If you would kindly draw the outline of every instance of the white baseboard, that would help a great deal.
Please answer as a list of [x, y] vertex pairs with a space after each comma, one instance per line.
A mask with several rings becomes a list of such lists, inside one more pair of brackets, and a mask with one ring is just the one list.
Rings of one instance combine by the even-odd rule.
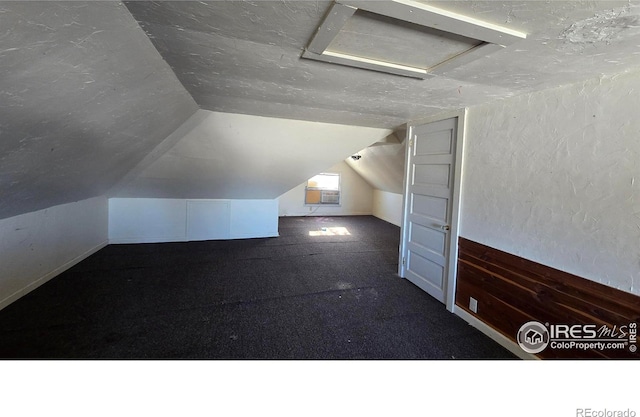
[[109, 239], [109, 244], [136, 244], [159, 243], [167, 243], [186, 242], [189, 240], [184, 236], [167, 236], [163, 237], [144, 237], [122, 238], [113, 238]]
[[255, 239], [266, 238], [279, 237], [279, 233], [276, 231], [277, 232], [270, 231], [272, 232], [259, 233], [261, 234], [257, 235], [254, 233], [244, 233], [234, 234], [229, 238], [232, 239]]
[[338, 217], [359, 216], [369, 216], [374, 214], [371, 212], [356, 212], [342, 213], [310, 212], [301, 211], [299, 212], [289, 212], [285, 214], [279, 214], [279, 217]]
[[483, 322], [459, 307], [455, 306], [452, 312], [457, 315], [490, 338], [495, 341], [515, 355], [522, 359], [531, 360], [536, 360], [540, 359], [536, 356], [525, 352], [515, 343]]
[[20, 298], [44, 284], [53, 278], [74, 266], [80, 262], [108, 245], [109, 241], [105, 241], [87, 251], [37, 279], [4, 299], [0, 300], [0, 310], [6, 307]]
[[255, 233], [237, 234], [223, 238], [199, 239], [189, 239], [184, 236], [149, 237], [119, 238], [114, 238], [109, 240], [109, 244], [137, 244], [160, 243], [174, 243], [196, 241], [219, 240], [248, 239], [277, 237], [280, 236], [278, 232], [268, 232], [257, 235]]

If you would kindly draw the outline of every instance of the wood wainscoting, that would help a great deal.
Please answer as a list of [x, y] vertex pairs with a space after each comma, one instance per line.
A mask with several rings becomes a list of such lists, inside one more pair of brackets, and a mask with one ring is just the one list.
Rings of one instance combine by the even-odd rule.
[[[531, 321], [555, 324], [596, 324], [599, 328], [603, 325], [620, 327], [632, 323], [640, 324], [640, 297], [564, 272], [492, 248], [460, 237], [457, 278], [456, 305], [515, 342], [518, 330], [525, 323]], [[536, 356], [543, 358], [640, 358], [640, 352], [631, 353], [629, 349], [619, 350], [601, 350], [553, 349], [548, 347]], [[478, 301], [477, 313], [472, 312], [469, 308], [470, 296]]]

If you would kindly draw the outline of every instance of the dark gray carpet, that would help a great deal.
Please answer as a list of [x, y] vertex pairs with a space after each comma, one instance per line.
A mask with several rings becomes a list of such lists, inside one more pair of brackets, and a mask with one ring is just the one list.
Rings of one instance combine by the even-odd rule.
[[[400, 228], [370, 216], [280, 218], [279, 238], [134, 245], [110, 245], [6, 308], [0, 312], [0, 358], [109, 358], [324, 359], [417, 359], [514, 358], [512, 354], [446, 310], [443, 306], [409, 282], [396, 276]], [[309, 232], [337, 226], [346, 227], [351, 235], [310, 237]]]

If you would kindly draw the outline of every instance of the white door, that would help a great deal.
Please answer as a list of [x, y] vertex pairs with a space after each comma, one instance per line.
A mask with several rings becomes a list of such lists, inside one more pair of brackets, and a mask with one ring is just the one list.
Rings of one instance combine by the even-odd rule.
[[401, 257], [400, 274], [441, 302], [446, 303], [451, 234], [451, 225], [455, 167], [457, 128], [457, 117], [423, 125], [410, 127], [410, 137], [405, 176], [405, 191], [402, 252]]

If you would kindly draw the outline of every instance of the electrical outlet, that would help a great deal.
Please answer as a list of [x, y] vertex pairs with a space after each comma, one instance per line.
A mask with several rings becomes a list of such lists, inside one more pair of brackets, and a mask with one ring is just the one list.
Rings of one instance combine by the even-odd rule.
[[475, 298], [471, 297], [470, 296], [469, 304], [469, 308], [472, 312], [477, 313], [478, 307], [478, 302]]

